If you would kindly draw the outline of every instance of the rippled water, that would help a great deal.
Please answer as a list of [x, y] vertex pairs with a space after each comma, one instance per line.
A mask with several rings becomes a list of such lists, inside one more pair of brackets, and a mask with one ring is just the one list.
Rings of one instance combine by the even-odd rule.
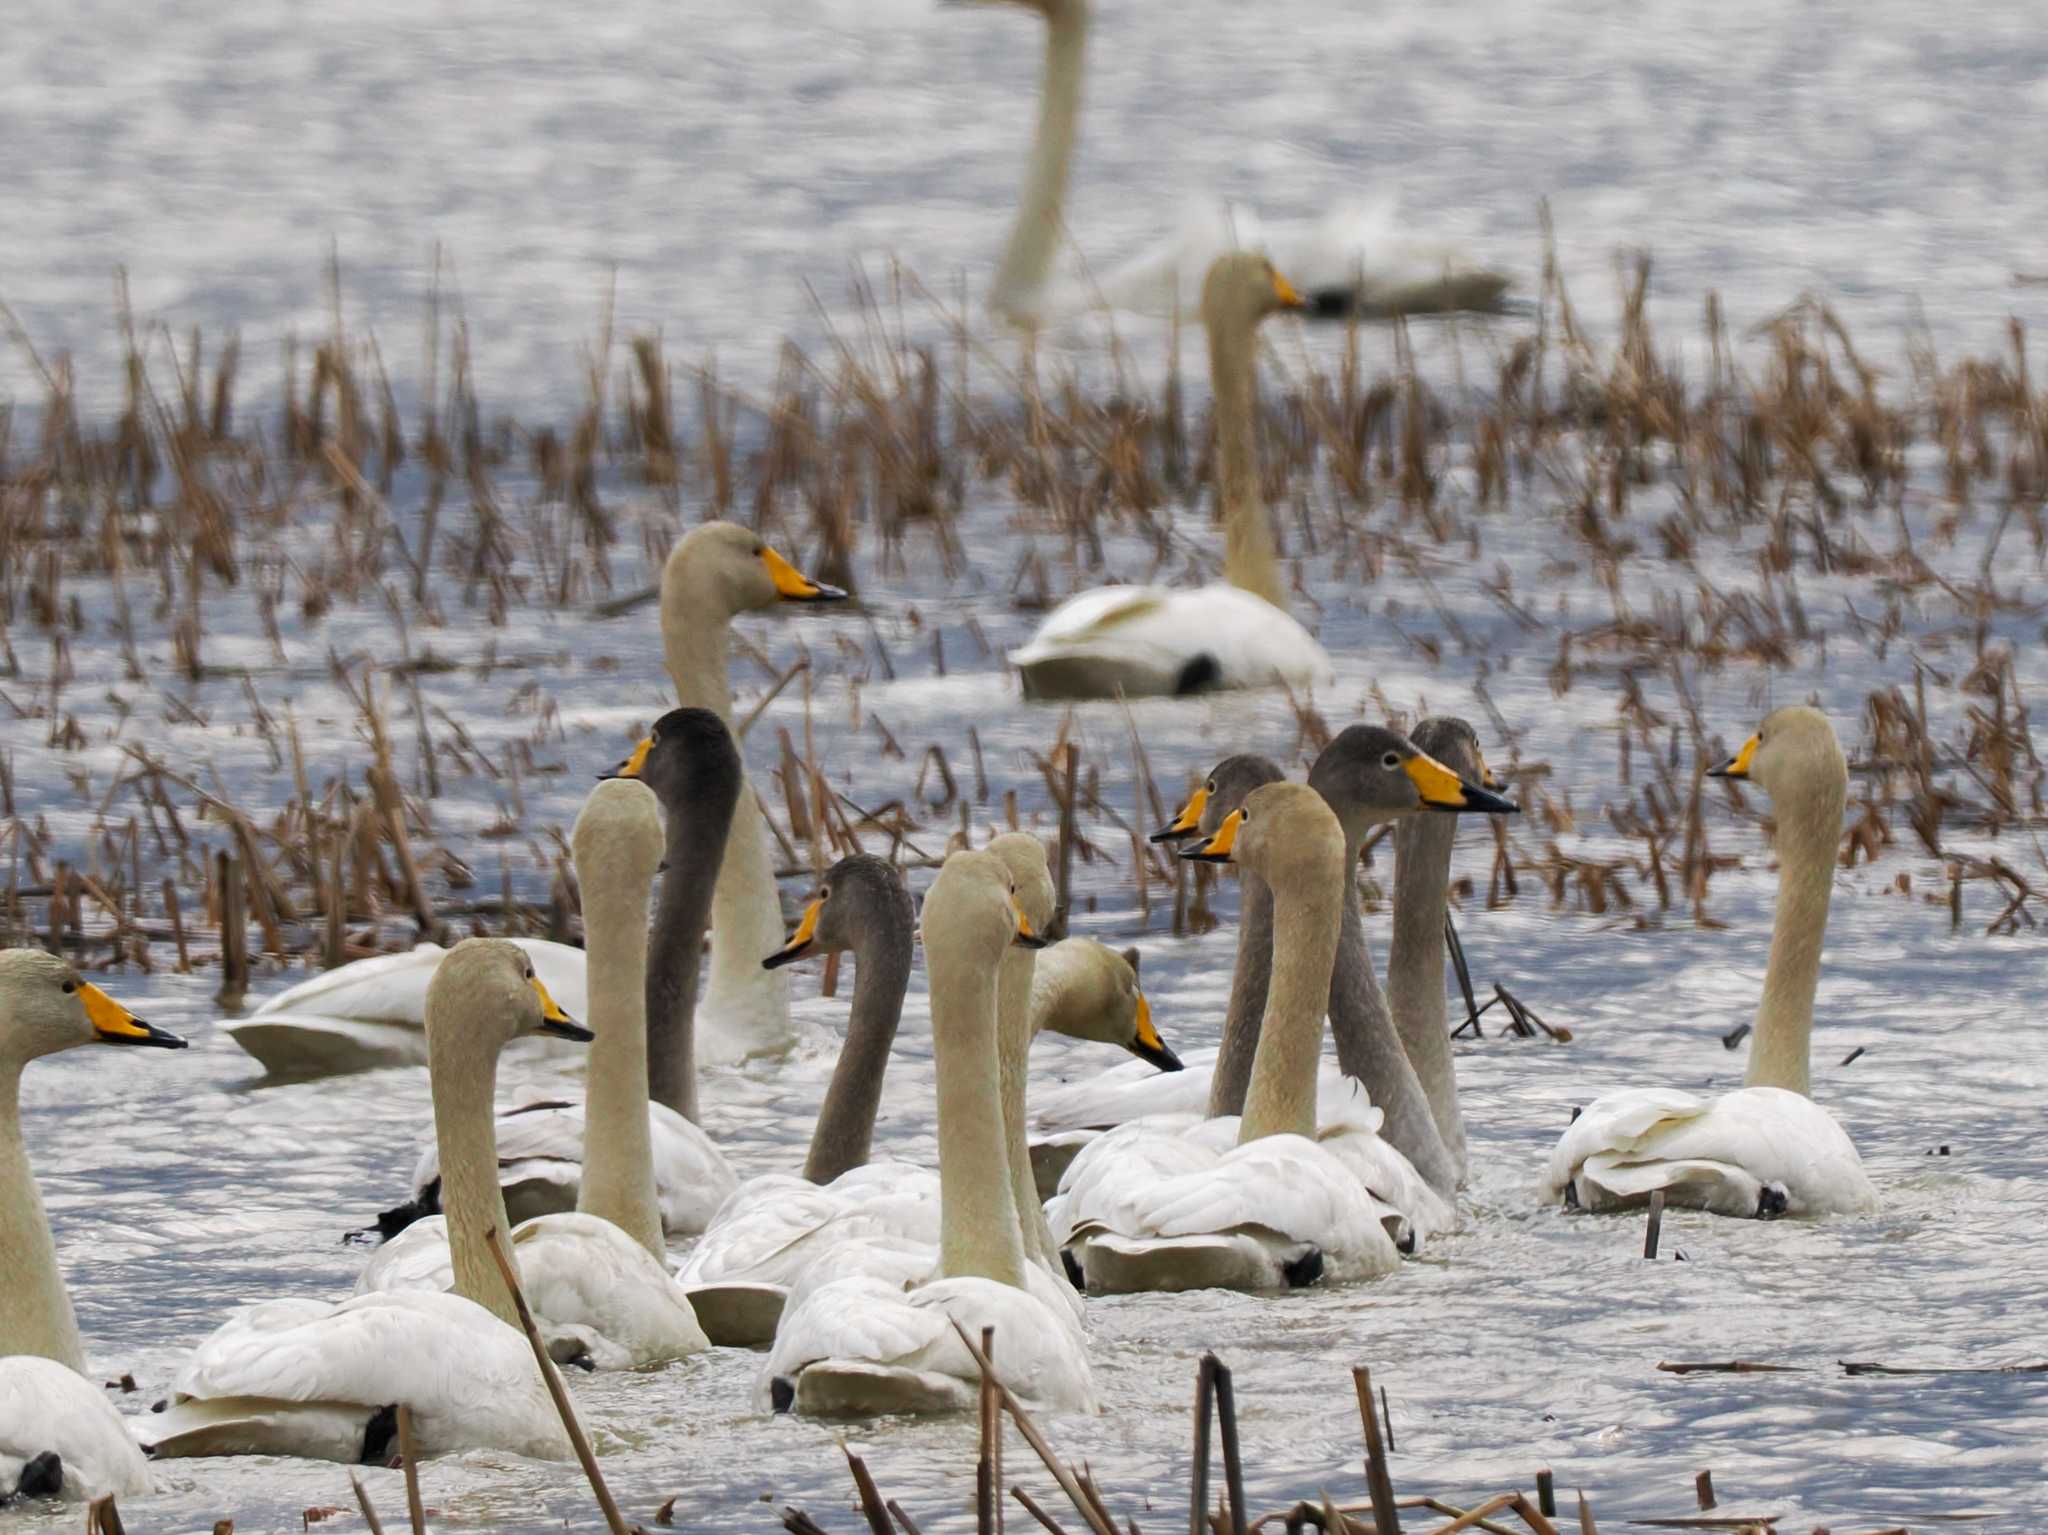
[[[1745, 864], [1711, 886], [1718, 932], [1549, 912], [1538, 893], [1460, 919], [1474, 965], [1577, 1034], [1569, 1046], [1489, 1038], [1459, 1053], [1474, 1168], [1461, 1230], [1382, 1283], [1281, 1298], [1116, 1299], [1090, 1306], [1103, 1417], [1048, 1425], [1148, 1529], [1177, 1521], [1195, 1356], [1211, 1346], [1235, 1366], [1253, 1503], [1361, 1491], [1350, 1365], [1369, 1362], [1391, 1397], [1398, 1488], [1479, 1497], [1548, 1464], [1610, 1520], [1690, 1511], [1692, 1472], [1710, 1465], [1729, 1508], [1857, 1526], [1984, 1506], [2018, 1527], [2043, 1513], [2048, 1386], [2040, 1376], [1845, 1378], [1837, 1359], [1993, 1364], [2037, 1356], [2044, 1187], [2038, 937], [1985, 938], [1978, 894], [1956, 935], [1909, 850], [1840, 877], [1821, 992], [1815, 1092], [1852, 1130], [1886, 1205], [1871, 1219], [1761, 1224], [1669, 1215], [1663, 1263], [1643, 1263], [1639, 1222], [1564, 1216], [1536, 1196], [1542, 1160], [1573, 1106], [1617, 1084], [1731, 1085], [1741, 1066], [1717, 1039], [1755, 1005], [1772, 877], [1754, 827], [1711, 809], [1712, 837]], [[984, 280], [1021, 155], [1038, 43], [1027, 17], [896, 1], [664, 8], [192, 5], [154, 10], [28, 0], [0, 53], [0, 292], [38, 340], [111, 382], [106, 269], [126, 261], [143, 315], [243, 332], [257, 373], [287, 328], [323, 328], [316, 269], [333, 237], [351, 298], [404, 370], [436, 240], [459, 272], [487, 399], [563, 413], [614, 263], [622, 327], [665, 324], [672, 345], [758, 377], [782, 334], [818, 337], [804, 282], [840, 316], [846, 264], [894, 253], [939, 284]], [[1314, 214], [1330, 186], [1400, 189], [1409, 219], [1534, 274], [1536, 196], [1551, 196], [1580, 302], [1604, 306], [1610, 247], [1639, 241], [1659, 257], [1661, 319], [1687, 325], [1708, 285], [1750, 320], [1816, 285], [1881, 349], [1922, 313], [1944, 348], [1995, 346], [2006, 314], [2040, 317], [2042, 290], [2009, 287], [2012, 271], [2042, 266], [2048, 190], [2012, 140], [2041, 108], [2048, 40], [2022, 7], [1733, 3], [1684, 18], [1630, 7], [1303, 5], [1145, 7], [1104, 2], [1072, 222], [1092, 257], [1126, 252], [1167, 227], [1182, 190], [1244, 195], [1273, 216]], [[94, 1364], [160, 1397], [184, 1352], [244, 1299], [347, 1292], [362, 1255], [336, 1239], [399, 1192], [430, 1116], [419, 1071], [267, 1087], [212, 1023], [208, 979], [110, 977], [138, 1011], [195, 1037], [189, 1054], [57, 1059], [29, 1073], [27, 1129]], [[1499, 758], [1475, 678], [1582, 819], [1574, 848], [1619, 847], [1594, 814], [1618, 790], [1612, 675], [1552, 695], [1553, 634], [1523, 637], [1481, 585], [1504, 561], [1553, 627], [1593, 622], [1609, 599], [1542, 517], [1490, 517], [1482, 562], [1446, 553], [1362, 587], [1323, 564], [1308, 571], [1341, 681], [1319, 704], [1332, 722], [1425, 706], [1470, 714]], [[862, 804], [912, 794], [918, 747], [979, 723], [992, 785], [1044, 813], [1029, 758], [1056, 718], [993, 688], [970, 618], [1000, 647], [1029, 629], [998, 593], [1022, 547], [993, 496], [969, 524], [980, 562], [957, 578], [860, 572], [897, 677], [867, 676], [858, 698], [911, 752], [889, 759], [836, 672], [835, 617], [748, 626], [776, 663], [813, 648], [820, 759]], [[574, 1383], [628, 1517], [644, 1520], [672, 1493], [689, 1528], [764, 1529], [789, 1497], [851, 1528], [834, 1430], [750, 1413], [753, 1356], [725, 1353], [660, 1373]], [[421, 688], [493, 749], [520, 738], [562, 771], [524, 784], [530, 825], [568, 824], [586, 781], [667, 693], [644, 623], [522, 613], [537, 673], [429, 675]], [[123, 674], [110, 636], [79, 636], [68, 697], [95, 743], [63, 759], [104, 790], [125, 729], [273, 807], [291, 792], [228, 680], [192, 693], [217, 724], [108, 711]], [[1769, 699], [1817, 696], [1848, 737], [1865, 694], [1911, 675], [1904, 641], [1881, 655], [1846, 618], [1853, 580], [1801, 574], [1818, 635], [1776, 681], [1738, 664], [1695, 681], [1708, 722], [1734, 742]], [[1162, 1028], [1183, 1049], [1215, 1041], [1233, 938], [1172, 939], [1137, 912], [1122, 863], [1082, 867], [1081, 931], [1139, 942]], [[302, 1509], [348, 1500], [339, 1468], [249, 1461], [173, 1463], [132, 1528], [298, 1529]], [[786, 1068], [711, 1075], [705, 1113], [743, 1173], [794, 1164], [845, 1004], [811, 999], [811, 1041]], [[427, 1467], [427, 1499], [453, 1522], [596, 1524], [574, 1469], [473, 1459]], [[1294, 750], [1287, 705], [1254, 698], [1136, 708], [1164, 794], [1230, 749]], [[885, 1424], [859, 1434], [882, 1485], [928, 1530], [959, 1520], [972, 1492], [971, 1425]], [[323, 672], [328, 648], [392, 659], [389, 619], [370, 606], [340, 608], [252, 686], [317, 741], [344, 733], [351, 711]], [[914, 994], [877, 1149], [930, 1155], [929, 1035]], [[23, 810], [80, 839], [88, 822], [34, 725], [2, 724]], [[1906, 602], [1908, 639], [1934, 665], [1963, 658], [1974, 617], [1939, 596]], [[450, 774], [432, 815], [450, 843], [497, 819], [507, 788]], [[222, 599], [212, 659], [272, 665], [244, 593]], [[1672, 1377], [1657, 1361], [1738, 1357], [1805, 1365], [1805, 1374]], [[2044, 673], [2026, 608], [1992, 619], [2031, 694]], [[1945, 573], [1975, 573], [1989, 521], [1966, 521], [1956, 543], [1919, 546]], [[471, 663], [493, 636], [460, 614], [433, 646]], [[785, 695], [749, 740], [755, 769], [803, 704]], [[2016, 539], [2000, 578], [2038, 601], [2042, 577]], [[1122, 716], [1082, 710], [1091, 749], [1121, 751]], [[1107, 1062], [1056, 1042], [1039, 1059], [1061, 1077]], [[1662, 568], [1629, 565], [1623, 594], [1647, 609]], [[548, 1085], [559, 1068], [521, 1056], [502, 1086]], [[365, 1474], [388, 1519], [402, 1506], [395, 1473]], [[1472, 832], [1459, 866], [1484, 886], [1489, 844]], [[1143, 574], [1145, 552], [1112, 541], [1110, 567]], [[0, 391], [32, 387], [8, 352]], [[1008, 1464], [1047, 1492], [1013, 1440]]]

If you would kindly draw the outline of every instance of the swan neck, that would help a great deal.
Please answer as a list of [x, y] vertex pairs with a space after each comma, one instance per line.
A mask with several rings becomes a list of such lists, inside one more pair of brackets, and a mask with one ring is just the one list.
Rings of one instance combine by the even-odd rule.
[[1241, 870], [1238, 944], [1226, 1017], [1212, 1079], [1207, 1114], [1212, 1118], [1242, 1114], [1258, 1045], [1271, 977], [1273, 930], [1273, 894], [1263, 879], [1246, 868]]
[[1020, 1287], [1024, 1285], [1024, 1251], [1007, 1151], [1000, 1066], [997, 1049], [997, 978], [977, 969], [972, 956], [954, 955], [943, 945], [926, 950], [931, 993], [941, 1192], [941, 1270], [946, 1277], [978, 1276]]
[[912, 964], [912, 942], [907, 930], [879, 931], [880, 924], [863, 932], [854, 946], [855, 981], [845, 1041], [820, 1108], [803, 1174], [808, 1181], [821, 1185], [868, 1161], [890, 1051], [898, 1028]]
[[[720, 857], [727, 850], [730, 824], [721, 825], [716, 814], [697, 813], [693, 808], [677, 807], [668, 814], [665, 861], [645, 963], [646, 1047], [650, 1098], [695, 1123], [698, 1119], [695, 1020], [705, 930], [715, 919], [714, 869], [719, 886], [725, 880]], [[769, 953], [772, 946], [762, 948], [756, 958]]]
[[1316, 1132], [1317, 1066], [1335, 956], [1343, 895], [1343, 880], [1333, 870], [1329, 878], [1292, 881], [1273, 891], [1274, 950], [1270, 986], [1239, 1133], [1240, 1144], [1276, 1134], [1299, 1134], [1313, 1139]]
[[646, 996], [648, 884], [613, 880], [605, 870], [597, 880], [585, 878], [583, 890], [589, 1015], [586, 1025], [592, 1029], [585, 1097], [584, 1157], [577, 1206], [580, 1212], [611, 1221], [660, 1260], [667, 1253], [654, 1172], [648, 1111], [649, 1079]]
[[1045, 994], [1049, 1000], [1065, 989], [1068, 978], [1053, 966], [1041, 966], [1041, 954], [1014, 946], [1007, 950], [998, 974], [997, 1034], [1005, 1155], [1010, 1174], [1012, 1196], [1027, 1256], [1056, 1263], [1056, 1248], [1038, 1196], [1029, 1157], [1026, 1091], [1033, 1036], [1034, 994], [1040, 969], [1054, 971]]
[[1262, 500], [1257, 439], [1256, 336], [1252, 322], [1220, 316], [1207, 328], [1216, 421], [1218, 498], [1225, 534], [1225, 580], [1285, 610], [1286, 605], [1273, 541]]
[[0, 1253], [5, 1255], [8, 1282], [0, 1285], [0, 1356], [23, 1354], [49, 1358], [82, 1375], [86, 1365], [73, 1307], [64, 1285], [47, 1216], [26, 1153], [19, 1120], [19, 1093], [22, 1061], [0, 1061]]
[[990, 303], [996, 312], [1022, 324], [1032, 319], [1051, 275], [1063, 232], [1063, 208], [1078, 129], [1083, 86], [1088, 12], [1085, 0], [1071, 0], [1048, 16], [1039, 117], [1017, 214], [993, 282]]
[[1780, 877], [1772, 940], [1760, 1005], [1756, 1013], [1745, 1085], [1778, 1087], [1804, 1095], [1810, 1093], [1810, 1043], [1819, 970], [1840, 835], [1842, 796], [1838, 791], [1831, 805], [1824, 800], [1808, 814], [1781, 817], [1777, 835]]
[[1456, 817], [1420, 813], [1403, 819], [1396, 828], [1393, 916], [1387, 975], [1387, 999], [1401, 1043], [1417, 1074], [1441, 1138], [1463, 1176], [1465, 1145], [1448, 1025], [1445, 928]]
[[511, 1250], [512, 1235], [499, 1183], [494, 1118], [495, 1053], [475, 1048], [436, 1049], [437, 1032], [428, 1030], [429, 1071], [442, 1184], [442, 1201], [456, 1292], [481, 1305], [512, 1327], [519, 1327], [516, 1309], [488, 1247], [487, 1233], [495, 1227]]

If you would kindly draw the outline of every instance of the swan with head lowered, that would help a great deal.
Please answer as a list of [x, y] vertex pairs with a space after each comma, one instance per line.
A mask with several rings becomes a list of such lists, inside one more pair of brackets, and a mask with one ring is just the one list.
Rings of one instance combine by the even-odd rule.
[[1193, 588], [1147, 585], [1102, 587], [1073, 596], [1054, 609], [1026, 644], [1009, 654], [1029, 698], [1062, 699], [1175, 695], [1282, 684], [1307, 688], [1331, 676], [1330, 658], [1289, 612], [1271, 528], [1260, 492], [1255, 348], [1257, 327], [1264, 318], [1302, 302], [1287, 281], [1260, 255], [1223, 256], [1209, 269], [1202, 291], [1215, 403], [1218, 501], [1225, 534], [1224, 581]]
[[922, 929], [930, 987], [938, 1104], [940, 1255], [937, 1277], [910, 1284], [864, 1275], [821, 1283], [790, 1303], [757, 1387], [764, 1404], [822, 1417], [965, 1410], [978, 1400], [979, 1370], [953, 1330], [955, 1321], [972, 1338], [991, 1325], [1001, 1340], [993, 1360], [998, 1378], [1022, 1400], [1052, 1410], [1093, 1410], [1092, 1376], [1078, 1326], [1062, 1300], [1041, 1298], [1030, 1276], [1044, 1272], [1028, 1255], [1006, 1144], [998, 1037], [998, 974], [1007, 947], [1029, 937], [1004, 864], [993, 853], [960, 851], [950, 855], [924, 900]]
[[[637, 1100], [646, 1140], [633, 1125], [609, 1114], [587, 1123], [584, 1103], [552, 1101], [521, 1104], [498, 1113], [496, 1129], [501, 1189], [513, 1221], [577, 1209], [588, 1146], [606, 1151], [630, 1139], [624, 1158], [633, 1165], [650, 1158], [662, 1227], [669, 1236], [701, 1233], [738, 1181], [717, 1146], [695, 1122], [695, 1025], [699, 954], [733, 804], [744, 790], [743, 767], [726, 726], [709, 710], [684, 708], [663, 715], [620, 768], [601, 776], [644, 782], [666, 813], [667, 850], [653, 925], [619, 923], [609, 936], [634, 947], [633, 970], [646, 976], [645, 1023], [631, 1026], [639, 1041], [633, 1064], [613, 1064], [633, 1044], [605, 1038], [589, 1054], [592, 1088], [618, 1101]], [[441, 1209], [439, 1147], [430, 1141], [413, 1169], [411, 1200], [379, 1214], [375, 1230], [388, 1239]], [[658, 1060], [672, 1068], [672, 1088], [686, 1110], [649, 1100], [651, 1063]], [[601, 896], [606, 870], [599, 864]]]
[[[679, 1271], [714, 1343], [768, 1343], [789, 1294], [811, 1282], [857, 1272], [898, 1280], [927, 1278], [939, 1261], [939, 1181], [930, 1169], [898, 1161], [868, 1162], [889, 1047], [896, 1031], [911, 969], [914, 923], [910, 899], [897, 868], [874, 855], [854, 854], [835, 865], [810, 901], [788, 943], [764, 962], [775, 967], [825, 952], [850, 951], [855, 955], [855, 986], [845, 1044], [825, 1096], [802, 1175], [771, 1174], [749, 1180], [727, 1201]], [[1090, 939], [1072, 938], [1042, 950], [1014, 944], [1006, 957], [1039, 960], [1020, 977], [1006, 967], [999, 1005], [1007, 1148], [1022, 1134], [1023, 1053], [1041, 1029], [1117, 1045], [1165, 1070], [1178, 1063], [1155, 1030], [1131, 961]], [[1033, 838], [1012, 835], [990, 843], [990, 849], [1024, 870], [1012, 875], [1027, 924], [1048, 922], [1054, 897], [1043, 851]], [[1057, 1261], [1034, 1194], [1025, 1186], [1019, 1207], [1038, 1264], [1048, 1278], [1058, 1276]]]
[[[274, 1074], [299, 1078], [425, 1062], [424, 996], [444, 949], [423, 943], [407, 954], [385, 955], [339, 967], [262, 1002], [249, 1017], [224, 1023], [224, 1031]], [[666, 664], [681, 705], [711, 709], [730, 729], [733, 711], [727, 663], [732, 619], [786, 603], [809, 604], [844, 599], [846, 592], [804, 576], [759, 535], [735, 524], [712, 520], [681, 538], [666, 560], [660, 585], [660, 624]], [[792, 1040], [786, 996], [776, 978], [760, 971], [757, 958], [781, 940], [782, 923], [759, 809], [751, 791], [739, 799], [713, 904], [710, 978], [700, 1017], [701, 1056], [712, 1064], [785, 1049]], [[585, 955], [578, 948], [544, 940], [518, 939], [544, 981], [570, 1012], [581, 1014], [585, 998]], [[658, 1050], [651, 1060], [653, 1100], [694, 1119], [685, 1102], [695, 1080]]]
[[1327, 803], [1305, 786], [1280, 782], [1255, 788], [1190, 857], [1251, 867], [1266, 881], [1274, 900], [1274, 948], [1271, 979], [1243, 1115], [1213, 1119], [1172, 1116], [1128, 1122], [1086, 1146], [1068, 1170], [1053, 1209], [1054, 1227], [1091, 1292], [1215, 1288], [1259, 1290], [1369, 1277], [1397, 1267], [1399, 1254], [1389, 1228], [1400, 1216], [1373, 1195], [1336, 1143], [1348, 1137], [1375, 1138], [1368, 1118], [1318, 1125], [1317, 1065], [1345, 888], [1344, 835]]
[[32, 1060], [88, 1044], [141, 1045], [184, 1048], [185, 1040], [142, 1022], [62, 960], [35, 949], [0, 950], [0, 1253], [5, 1256], [6, 1278], [0, 1285], [0, 1506], [16, 1496], [78, 1498], [145, 1495], [154, 1489], [143, 1456], [122, 1418], [95, 1382], [86, 1378], [83, 1346], [20, 1127], [20, 1091], [23, 1072]]
[[[577, 1210], [538, 1216], [511, 1230], [511, 1244], [534, 1314], [553, 1335], [600, 1367], [633, 1368], [683, 1357], [707, 1345], [683, 1289], [669, 1275], [647, 1133], [644, 912], [665, 841], [654, 795], [643, 783], [621, 777], [596, 785], [572, 829], [571, 844], [584, 894], [586, 927], [592, 955], [593, 1046]], [[505, 1223], [493, 1122], [475, 1111], [471, 1095], [479, 1084], [489, 1093], [489, 1071], [462, 1073], [470, 1058], [435, 1064], [436, 1121], [446, 1216], [419, 1221], [378, 1253], [359, 1276], [358, 1292], [448, 1288], [459, 1279], [464, 1229]], [[668, 880], [707, 889], [740, 770], [728, 736], [715, 717], [698, 710], [705, 729], [698, 755], [710, 761], [702, 776], [725, 787], [708, 793], [697, 818], [705, 827], [699, 846], [670, 835]], [[696, 922], [677, 924], [684, 940], [701, 944], [701, 898]], [[436, 1029], [430, 993], [430, 1041]]]
[[1817, 981], [1847, 789], [1846, 765], [1833, 726], [1816, 708], [1792, 706], [1773, 711], [1735, 756], [1709, 770], [1710, 776], [1757, 783], [1773, 801], [1780, 866], [1779, 894], [1762, 997], [1755, 1016], [1744, 1087], [1708, 1101], [1675, 1089], [1627, 1089], [1601, 1096], [1576, 1116], [1551, 1156], [1546, 1178], [1548, 1197], [1595, 1212], [1632, 1208], [1660, 1190], [1668, 1203], [1737, 1217], [1867, 1212], [1877, 1207], [1877, 1194], [1846, 1131], [1810, 1098], [1810, 1044]]
[[491, 1149], [491, 1084], [499, 1051], [513, 1038], [543, 1031], [586, 1042], [590, 1036], [556, 1007], [523, 951], [501, 940], [470, 939], [447, 951], [427, 997], [427, 1024], [436, 1125], [444, 1130], [453, 1293], [436, 1290], [360, 1294], [340, 1303], [278, 1299], [244, 1309], [201, 1343], [179, 1373], [171, 1400], [147, 1432], [157, 1458], [271, 1453], [337, 1461], [383, 1463], [396, 1446], [396, 1404], [410, 1407], [420, 1453], [430, 1457], [484, 1448], [565, 1461], [572, 1452], [485, 1239], [487, 1231], [506, 1227]]
[[1249, 208], [1210, 201], [1186, 207], [1172, 238], [1092, 280], [1063, 281], [1053, 269], [1066, 235], [1064, 210], [1078, 130], [1092, 0], [1011, 0], [1043, 16], [1047, 30], [1039, 119], [1014, 223], [987, 300], [992, 312], [1018, 325], [1033, 326], [1101, 308], [1164, 316], [1194, 312], [1198, 285], [1214, 258], [1240, 249], [1267, 254], [1303, 283], [1318, 317], [1376, 319], [1466, 311], [1501, 312], [1511, 279], [1477, 265], [1452, 245], [1402, 236], [1393, 229], [1389, 208], [1347, 203], [1313, 224], [1265, 230]]

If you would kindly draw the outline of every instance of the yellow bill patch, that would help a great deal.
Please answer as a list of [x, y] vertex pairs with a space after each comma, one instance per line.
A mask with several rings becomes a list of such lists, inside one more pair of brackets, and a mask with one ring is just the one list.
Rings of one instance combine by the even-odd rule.
[[1751, 735], [1732, 758], [1710, 770], [1710, 776], [1714, 776], [1742, 780], [1748, 779], [1751, 773], [1755, 755], [1761, 744], [1761, 733]]
[[646, 760], [654, 745], [654, 738], [650, 735], [639, 742], [619, 769], [617, 776], [624, 778], [637, 778], [641, 776]]
[[574, 1020], [569, 1017], [554, 1000], [538, 976], [528, 977], [529, 983], [541, 1003], [543, 1021], [559, 1024], [573, 1024]]
[[152, 1031], [124, 1006], [95, 985], [81, 981], [78, 994], [96, 1035], [105, 1040], [121, 1042], [140, 1041], [151, 1037]]
[[1424, 804], [1451, 807], [1462, 807], [1468, 803], [1464, 784], [1457, 774], [1440, 762], [1424, 753], [1418, 752], [1404, 763], [1404, 770], [1414, 783]]
[[1197, 832], [1209, 799], [1209, 789], [1204, 785], [1198, 787], [1168, 825], [1153, 836], [1153, 841], [1164, 841], [1192, 834]]
[[1207, 861], [1229, 861], [1238, 833], [1246, 818], [1244, 809], [1239, 808], [1226, 817], [1215, 834], [1194, 853], [1195, 858]]
[[816, 598], [823, 593], [824, 587], [804, 575], [773, 549], [764, 545], [760, 554], [778, 594], [784, 598], [803, 600]]
[[1272, 276], [1274, 293], [1279, 302], [1287, 308], [1305, 308], [1305, 303], [1298, 291], [1294, 288], [1282, 274], [1274, 269]]

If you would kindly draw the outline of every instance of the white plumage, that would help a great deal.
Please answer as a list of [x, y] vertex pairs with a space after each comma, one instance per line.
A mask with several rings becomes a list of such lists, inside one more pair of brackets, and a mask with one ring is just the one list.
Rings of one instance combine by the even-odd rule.
[[[1303, 689], [1329, 680], [1333, 672], [1326, 652], [1296, 619], [1256, 594], [1224, 582], [1191, 589], [1148, 585], [1097, 588], [1077, 594], [1056, 607], [1026, 644], [1009, 653], [1011, 663], [1026, 672], [1057, 669], [1086, 677], [1090, 696], [1111, 696], [1118, 687], [1127, 696], [1169, 695], [1189, 691], [1287, 685]], [[1057, 697], [1075, 690], [1056, 686], [1045, 690]]]
[[379, 1293], [332, 1304], [306, 1300], [277, 1300], [243, 1310], [202, 1343], [178, 1377], [171, 1406], [143, 1430], [159, 1455], [288, 1454], [350, 1463], [362, 1458], [364, 1432], [379, 1411], [401, 1400], [409, 1406], [423, 1457], [484, 1448], [565, 1461], [572, 1452], [525, 1338], [473, 1302], [449, 1293]]
[[62, 1496], [68, 1500], [87, 1499], [109, 1494], [130, 1498], [154, 1491], [148, 1467], [123, 1418], [100, 1389], [58, 1362], [32, 1354], [0, 1358], [0, 1491], [11, 1492], [18, 1486], [24, 1465], [39, 1455], [54, 1452], [62, 1459]]

